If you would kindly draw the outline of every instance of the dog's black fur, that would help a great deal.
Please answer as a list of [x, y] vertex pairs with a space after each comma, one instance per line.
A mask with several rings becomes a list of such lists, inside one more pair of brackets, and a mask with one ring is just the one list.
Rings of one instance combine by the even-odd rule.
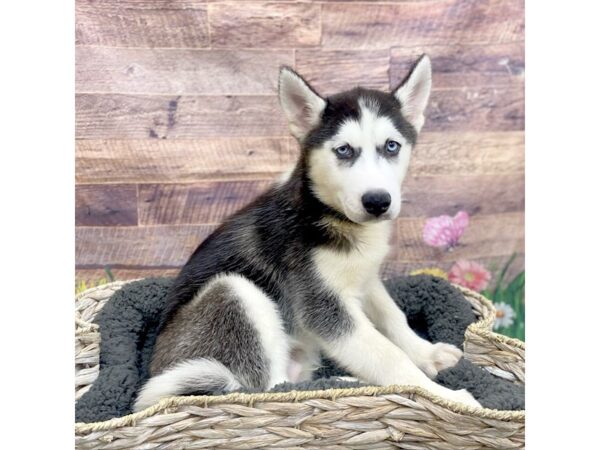
[[[324, 216], [347, 222], [339, 213], [320, 202], [311, 191], [307, 181], [302, 178], [302, 168], [297, 168], [288, 182], [271, 188], [254, 202], [227, 220], [197, 248], [178, 276], [169, 294], [167, 306], [161, 322], [161, 330], [167, 325], [177, 309], [192, 299], [206, 281], [220, 273], [237, 273], [251, 280], [277, 302], [288, 332], [293, 332], [295, 325], [291, 308], [301, 309], [307, 325], [324, 333], [347, 331], [351, 324], [337, 298], [315, 282], [318, 278], [313, 273], [310, 251], [317, 246], [328, 246], [343, 249], [351, 245], [351, 239], [322, 224]], [[333, 328], [329, 322], [334, 321], [337, 325]]]

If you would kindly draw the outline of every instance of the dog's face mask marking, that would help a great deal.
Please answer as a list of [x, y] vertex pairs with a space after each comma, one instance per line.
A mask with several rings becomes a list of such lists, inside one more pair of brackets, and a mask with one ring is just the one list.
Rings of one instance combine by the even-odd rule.
[[401, 204], [401, 185], [407, 171], [411, 153], [417, 135], [424, 123], [424, 113], [431, 87], [431, 66], [428, 58], [424, 55], [416, 64], [401, 85], [391, 93], [387, 93], [359, 88], [323, 99], [297, 74], [290, 69], [283, 69], [280, 76], [280, 101], [288, 119], [291, 132], [301, 143], [313, 192], [322, 202], [340, 212], [353, 222], [360, 223], [397, 218]]

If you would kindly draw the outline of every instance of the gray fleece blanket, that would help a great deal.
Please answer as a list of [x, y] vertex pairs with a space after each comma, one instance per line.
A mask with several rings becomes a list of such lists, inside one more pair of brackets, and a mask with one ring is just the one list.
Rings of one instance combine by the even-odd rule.
[[[161, 278], [150, 278], [128, 284], [114, 294], [96, 317], [95, 322], [99, 325], [101, 336], [99, 376], [89, 391], [80, 398], [75, 409], [77, 422], [96, 422], [130, 414], [138, 390], [148, 377], [148, 369], [157, 330], [159, 316], [165, 305], [166, 295], [173, 280]], [[386, 281], [386, 287], [399, 306], [405, 313], [412, 328], [423, 337], [433, 342], [446, 342], [462, 348], [466, 327], [476, 319], [469, 304], [459, 291], [444, 280], [426, 275], [399, 277]], [[452, 389], [468, 389], [482, 405], [489, 408], [505, 410], [524, 410], [524, 387], [496, 377], [462, 358], [457, 365], [440, 372], [436, 378], [437, 382]], [[316, 371], [312, 381], [293, 384], [285, 383], [275, 386], [272, 392], [350, 387], [355, 387], [362, 384], [340, 380], [339, 376], [348, 375], [331, 361], [323, 359], [321, 368]]]

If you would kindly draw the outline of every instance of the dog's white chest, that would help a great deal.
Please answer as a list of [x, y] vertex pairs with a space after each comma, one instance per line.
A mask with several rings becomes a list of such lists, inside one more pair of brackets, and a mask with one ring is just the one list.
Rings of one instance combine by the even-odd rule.
[[324, 248], [316, 249], [313, 254], [313, 258], [318, 274], [327, 286], [343, 297], [362, 297], [368, 283], [378, 277], [381, 264], [387, 254], [389, 246], [388, 244], [390, 231], [388, 224], [374, 224], [358, 236], [356, 248], [346, 251], [341, 251]]

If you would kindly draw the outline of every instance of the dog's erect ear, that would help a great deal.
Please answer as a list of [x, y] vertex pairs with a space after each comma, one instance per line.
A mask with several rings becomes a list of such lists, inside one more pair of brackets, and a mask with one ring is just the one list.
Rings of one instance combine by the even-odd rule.
[[304, 139], [308, 132], [318, 124], [326, 103], [308, 84], [302, 77], [290, 68], [284, 67], [280, 70], [279, 83], [279, 99], [289, 123], [290, 130], [293, 136], [300, 140]]
[[430, 93], [432, 81], [431, 64], [429, 57], [423, 54], [415, 64], [407, 76], [393, 92], [394, 95], [401, 105], [401, 110], [404, 116], [415, 128], [419, 133], [425, 121], [424, 112], [427, 105]]

